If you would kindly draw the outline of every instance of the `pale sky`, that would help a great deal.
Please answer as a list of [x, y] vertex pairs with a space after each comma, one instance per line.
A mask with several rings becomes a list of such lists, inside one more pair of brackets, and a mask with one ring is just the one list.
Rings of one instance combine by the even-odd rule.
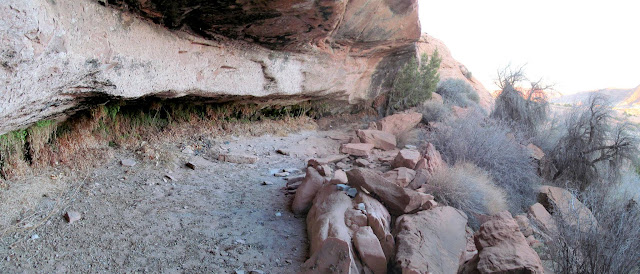
[[465, 65], [483, 84], [489, 90], [497, 89], [493, 83], [497, 69], [509, 64], [516, 65], [526, 64], [526, 70], [530, 78], [541, 78], [555, 84], [555, 89], [563, 94], [605, 88], [632, 88], [640, 85], [640, 1], [604, 0], [600, 1], [548, 0], [529, 1], [517, 0], [419, 0], [419, 8], [422, 31], [444, 42], [452, 53], [453, 57]]

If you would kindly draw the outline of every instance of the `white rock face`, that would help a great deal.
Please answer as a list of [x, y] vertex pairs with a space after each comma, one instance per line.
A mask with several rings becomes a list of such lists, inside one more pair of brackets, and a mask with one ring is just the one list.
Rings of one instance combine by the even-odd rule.
[[[404, 40], [396, 32], [396, 43], [364, 53], [352, 53], [348, 47], [336, 49], [311, 46], [303, 51], [291, 52], [271, 50], [246, 42], [227, 39], [207, 40], [183, 31], [173, 31], [132, 14], [103, 6], [92, 0], [60, 1], [36, 0], [3, 0], [0, 4], [0, 81], [0, 134], [23, 127], [42, 119], [60, 116], [84, 105], [106, 102], [110, 97], [123, 98], [136, 98], [144, 96], [175, 97], [190, 95], [223, 99], [232, 96], [245, 96], [255, 99], [290, 100], [327, 97], [354, 103], [371, 96], [371, 91], [377, 92], [384, 81], [378, 80], [373, 88], [371, 79], [388, 77], [389, 73], [381, 73], [379, 63], [393, 52], [406, 51], [418, 39], [419, 27], [407, 34]], [[387, 11], [394, 24], [417, 23], [417, 7], [415, 12], [396, 14]], [[391, 10], [379, 2], [374, 9], [382, 11]], [[359, 7], [347, 8], [346, 14], [352, 14]], [[349, 15], [352, 21], [356, 19], [355, 15]], [[356, 1], [352, 5], [362, 4]]]

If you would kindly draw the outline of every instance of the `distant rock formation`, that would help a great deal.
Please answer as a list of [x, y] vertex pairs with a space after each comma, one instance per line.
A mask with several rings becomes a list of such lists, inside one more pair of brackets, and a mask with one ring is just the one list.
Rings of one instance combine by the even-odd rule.
[[627, 100], [633, 93], [633, 89], [628, 89], [606, 88], [607, 89], [602, 89], [576, 93], [559, 96], [551, 99], [550, 102], [558, 104], [582, 104], [586, 102], [592, 96], [597, 94], [605, 96], [609, 100], [611, 104], [615, 105], [620, 104]]
[[630, 106], [639, 105], [640, 103], [640, 85], [633, 89], [633, 90], [629, 96], [624, 101], [619, 104], [622, 106]]

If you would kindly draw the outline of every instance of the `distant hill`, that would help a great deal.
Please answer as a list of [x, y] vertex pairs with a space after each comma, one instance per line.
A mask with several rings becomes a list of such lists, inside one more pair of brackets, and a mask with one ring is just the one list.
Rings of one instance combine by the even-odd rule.
[[601, 94], [607, 97], [613, 105], [617, 105], [621, 103], [626, 101], [632, 94], [637, 93], [637, 99], [639, 104], [640, 102], [640, 86], [634, 90], [635, 89], [615, 89], [611, 88], [596, 90], [582, 92], [566, 95], [561, 96], [551, 99], [551, 103], [566, 104], [577, 104], [582, 102], [586, 102], [591, 95], [597, 94]]
[[640, 104], [640, 84], [639, 86], [635, 88], [632, 92], [624, 101], [619, 104], [622, 106], [632, 106]]

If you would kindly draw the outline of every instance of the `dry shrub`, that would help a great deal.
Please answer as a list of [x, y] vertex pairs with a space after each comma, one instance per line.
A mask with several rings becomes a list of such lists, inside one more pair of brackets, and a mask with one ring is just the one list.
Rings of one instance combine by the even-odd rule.
[[439, 83], [436, 92], [441, 95], [445, 104], [450, 105], [454, 105], [462, 107], [468, 107], [478, 103], [479, 99], [479, 96], [476, 90], [466, 81], [461, 79], [457, 79], [449, 78]]
[[451, 168], [445, 168], [436, 173], [428, 182], [428, 188], [434, 196], [438, 202], [455, 207], [463, 211], [469, 216], [470, 220], [475, 220], [474, 216], [478, 214], [487, 215], [492, 215], [508, 209], [504, 190], [496, 186], [494, 182], [488, 173], [473, 164], [469, 163], [459, 162]]
[[450, 106], [440, 103], [433, 101], [427, 101], [421, 106], [416, 109], [423, 115], [422, 122], [426, 124], [430, 122], [442, 122], [451, 115], [451, 110]]
[[[563, 222], [563, 218], [555, 217], [558, 229], [550, 234], [543, 251], [552, 262], [555, 273], [638, 273], [640, 269], [640, 208], [636, 201], [624, 195], [614, 194], [609, 190], [592, 188], [582, 193], [582, 201], [592, 212], [598, 222], [596, 226], [589, 222]], [[578, 216], [580, 212], [576, 211], [574, 215]]]
[[530, 136], [535, 136], [538, 128], [545, 123], [548, 117], [549, 109], [549, 105], [546, 92], [552, 89], [552, 85], [544, 85], [541, 80], [535, 81], [529, 81], [530, 88], [523, 88], [519, 86], [527, 79], [524, 71], [524, 67], [514, 68], [508, 66], [503, 69], [498, 71], [498, 78], [496, 83], [501, 90], [496, 99], [494, 108], [491, 114], [492, 117], [507, 122], [511, 127], [523, 132]]
[[539, 178], [536, 173], [536, 169], [526, 150], [509, 136], [512, 132], [510, 128], [501, 124], [494, 120], [486, 118], [480, 113], [472, 113], [464, 118], [453, 120], [435, 129], [427, 138], [439, 149], [445, 161], [452, 165], [461, 162], [470, 162], [488, 172], [494, 179], [497, 185], [507, 191], [508, 202], [510, 211], [514, 214], [524, 211], [535, 202], [535, 190], [539, 184]]
[[637, 147], [638, 141], [635, 133], [637, 129], [629, 123], [617, 123], [612, 119], [613, 109], [605, 97], [601, 95], [594, 95], [584, 106], [578, 107], [568, 115], [565, 127], [562, 131], [562, 136], [549, 154], [550, 158], [557, 169], [550, 179], [561, 182], [568, 180], [572, 186], [582, 191], [592, 184], [602, 181], [608, 182], [617, 180], [624, 164], [635, 157], [638, 151]]

